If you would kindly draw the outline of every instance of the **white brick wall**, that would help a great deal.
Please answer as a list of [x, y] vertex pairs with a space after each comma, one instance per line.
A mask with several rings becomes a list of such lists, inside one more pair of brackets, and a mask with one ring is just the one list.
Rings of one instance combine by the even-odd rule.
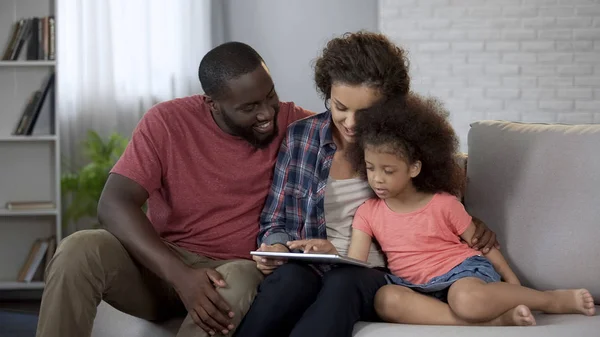
[[442, 99], [451, 112], [452, 122], [460, 136], [462, 149], [466, 151], [466, 138], [470, 121], [482, 119], [498, 119], [531, 122], [562, 123], [600, 123], [600, 0], [380, 0], [380, 30], [409, 51], [413, 91], [434, 95]]

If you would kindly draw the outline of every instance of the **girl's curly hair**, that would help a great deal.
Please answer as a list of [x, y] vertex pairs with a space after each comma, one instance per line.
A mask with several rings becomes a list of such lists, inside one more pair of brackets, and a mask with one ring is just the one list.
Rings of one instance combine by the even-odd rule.
[[404, 50], [394, 44], [384, 34], [363, 31], [352, 33], [347, 33], [337, 38], [330, 40], [314, 64], [315, 76], [315, 84], [320, 95], [327, 101], [330, 97], [332, 85], [336, 82], [351, 85], [360, 85], [364, 84], [380, 90], [384, 98], [407, 94], [409, 90], [410, 80], [408, 72], [409, 64]]
[[362, 176], [366, 177], [364, 150], [367, 146], [384, 147], [386, 151], [390, 150], [404, 160], [410, 164], [421, 160], [421, 170], [419, 175], [411, 180], [418, 191], [430, 193], [445, 192], [459, 196], [465, 183], [464, 175], [455, 157], [458, 150], [458, 139], [451, 125], [447, 120], [449, 115], [447, 111], [439, 101], [433, 98], [425, 98], [411, 92], [406, 96], [383, 101], [364, 111], [357, 113], [355, 131], [357, 140], [351, 148], [348, 155], [354, 167]]

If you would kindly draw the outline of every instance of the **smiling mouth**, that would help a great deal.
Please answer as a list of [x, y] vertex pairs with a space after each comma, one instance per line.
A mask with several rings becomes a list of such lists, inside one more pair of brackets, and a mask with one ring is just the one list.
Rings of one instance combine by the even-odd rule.
[[257, 132], [262, 133], [267, 133], [271, 131], [272, 131], [274, 124], [273, 120], [269, 120], [271, 121], [268, 121], [257, 124], [253, 127]]
[[355, 132], [354, 131], [349, 129], [346, 127], [344, 127], [344, 130], [345, 134], [351, 137], [354, 137], [355, 136]]

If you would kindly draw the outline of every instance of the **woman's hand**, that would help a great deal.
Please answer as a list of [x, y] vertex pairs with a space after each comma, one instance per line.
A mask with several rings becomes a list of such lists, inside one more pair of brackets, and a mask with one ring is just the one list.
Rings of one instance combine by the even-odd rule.
[[287, 242], [287, 246], [288, 246], [290, 250], [294, 250], [298, 249], [304, 251], [304, 253], [309, 253], [332, 254], [338, 254], [337, 250], [329, 240], [323, 239], [312, 239], [308, 240], [299, 240]]
[[[280, 259], [274, 259], [263, 257], [258, 256], [254, 256], [253, 258], [257, 264], [257, 268], [265, 275], [268, 275], [274, 272], [274, 270], [285, 263], [287, 261]], [[282, 244], [267, 245], [263, 242], [260, 247], [256, 251], [275, 252], [282, 252], [286, 253], [290, 251]]]

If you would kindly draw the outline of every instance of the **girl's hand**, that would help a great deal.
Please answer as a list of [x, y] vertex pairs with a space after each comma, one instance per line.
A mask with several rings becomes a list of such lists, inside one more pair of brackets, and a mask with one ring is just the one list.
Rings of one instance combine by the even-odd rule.
[[521, 286], [521, 284], [519, 280], [517, 279], [509, 279], [504, 282], [515, 285]]
[[287, 246], [288, 246], [290, 250], [294, 250], [299, 249], [304, 251], [304, 253], [309, 253], [332, 254], [338, 254], [337, 250], [329, 240], [323, 239], [312, 239], [308, 240], [299, 240], [287, 242]]

